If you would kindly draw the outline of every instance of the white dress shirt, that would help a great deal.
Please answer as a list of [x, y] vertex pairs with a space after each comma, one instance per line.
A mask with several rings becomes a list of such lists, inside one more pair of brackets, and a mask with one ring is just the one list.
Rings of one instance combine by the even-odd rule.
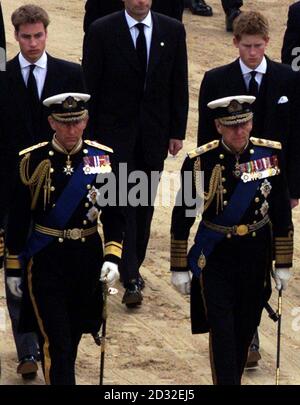
[[138, 21], [133, 18], [128, 14], [126, 10], [125, 11], [125, 15], [126, 19], [130, 32], [133, 42], [135, 49], [136, 47], [136, 43], [139, 32], [138, 27], [137, 29], [136, 24], [140, 23], [144, 24], [144, 32], [146, 40], [147, 52], [147, 63], [148, 65], [151, 43], [153, 28], [153, 24], [151, 12], [149, 11], [147, 15], [142, 21]]
[[[47, 55], [45, 51], [44, 52], [40, 58], [34, 63], [36, 67], [33, 72], [36, 82], [38, 91], [39, 99], [41, 99], [42, 92], [43, 90], [47, 72]], [[18, 56], [21, 69], [22, 76], [25, 84], [27, 87], [28, 76], [29, 78], [30, 67], [31, 63], [26, 59], [22, 56], [21, 51]]]
[[244, 80], [247, 89], [249, 89], [249, 84], [251, 77], [251, 72], [253, 71], [257, 72], [255, 76], [255, 79], [258, 84], [258, 88], [260, 88], [260, 87], [263, 77], [267, 70], [267, 62], [265, 57], [263, 57], [262, 62], [254, 69], [252, 69], [245, 65], [241, 59], [239, 59], [239, 61]]

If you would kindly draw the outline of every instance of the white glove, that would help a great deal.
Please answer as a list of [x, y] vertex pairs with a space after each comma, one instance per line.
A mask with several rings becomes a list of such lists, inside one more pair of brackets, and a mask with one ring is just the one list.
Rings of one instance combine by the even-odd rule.
[[282, 290], [286, 290], [288, 283], [289, 280], [292, 274], [291, 273], [290, 268], [275, 268], [274, 273], [274, 277], [273, 275], [276, 284], [276, 288], [278, 291], [282, 289]]
[[115, 283], [119, 278], [119, 276], [118, 265], [114, 263], [109, 261], [105, 261], [103, 264], [101, 271], [100, 277], [100, 281], [105, 282], [107, 283], [109, 287], [113, 286]]
[[171, 275], [171, 282], [173, 285], [180, 293], [185, 295], [190, 294], [191, 286], [191, 279], [190, 272], [186, 271], [173, 271]]
[[6, 281], [7, 283], [7, 285], [12, 295], [18, 298], [21, 298], [23, 294], [23, 293], [20, 287], [22, 279], [21, 277], [7, 277]]

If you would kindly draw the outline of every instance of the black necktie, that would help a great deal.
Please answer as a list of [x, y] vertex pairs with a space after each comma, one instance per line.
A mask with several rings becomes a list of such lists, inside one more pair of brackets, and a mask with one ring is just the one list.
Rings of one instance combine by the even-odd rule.
[[37, 85], [35, 77], [33, 73], [34, 70], [36, 66], [33, 64], [30, 65], [30, 70], [27, 83], [27, 87], [31, 102], [33, 107], [38, 103], [39, 103], [39, 99]]
[[139, 29], [139, 34], [136, 41], [136, 49], [138, 57], [139, 58], [144, 78], [146, 77], [147, 63], [147, 51], [146, 40], [144, 32], [144, 24], [140, 23], [139, 23], [135, 25]]
[[251, 78], [249, 83], [249, 87], [248, 91], [249, 95], [251, 95], [257, 97], [258, 95], [259, 90], [257, 80], [256, 82], [255, 77], [257, 72], [255, 71], [251, 71], [250, 74], [251, 74]]
[[35, 69], [36, 65], [32, 64], [30, 66], [30, 70], [27, 83], [27, 89], [29, 97], [30, 108], [31, 112], [33, 137], [35, 142], [38, 138], [39, 134], [40, 115], [41, 111], [41, 104], [39, 99], [37, 85], [35, 77], [33, 73], [34, 69]]

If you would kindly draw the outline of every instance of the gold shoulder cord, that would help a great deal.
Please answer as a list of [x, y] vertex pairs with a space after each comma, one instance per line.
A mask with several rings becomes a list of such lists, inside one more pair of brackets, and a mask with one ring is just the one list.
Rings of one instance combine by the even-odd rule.
[[219, 212], [219, 208], [223, 209], [223, 197], [222, 174], [222, 169], [220, 164], [215, 165], [210, 178], [209, 185], [209, 191], [203, 193], [200, 189], [200, 178], [201, 164], [199, 156], [194, 163], [194, 176], [195, 186], [197, 194], [202, 198], [204, 193], [204, 211], [209, 207], [217, 193], [217, 203], [216, 214], [220, 213]]
[[46, 207], [46, 204], [50, 202], [50, 197], [51, 189], [50, 191], [51, 183], [50, 171], [51, 167], [51, 161], [48, 159], [41, 161], [34, 171], [31, 177], [29, 175], [29, 167], [30, 153], [27, 153], [21, 161], [20, 164], [20, 174], [21, 180], [25, 186], [29, 186], [31, 194], [32, 201], [31, 202], [31, 210], [35, 209], [38, 197], [42, 186], [44, 181], [44, 211]]

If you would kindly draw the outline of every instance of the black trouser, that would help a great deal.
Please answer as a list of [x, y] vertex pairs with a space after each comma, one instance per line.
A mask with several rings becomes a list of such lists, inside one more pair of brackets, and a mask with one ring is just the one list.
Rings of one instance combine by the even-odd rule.
[[230, 12], [234, 9], [239, 9], [243, 4], [243, 0], [221, 0], [222, 2], [222, 6], [224, 10], [225, 14], [230, 14]]
[[207, 264], [202, 274], [203, 289], [210, 331], [212, 354], [211, 359], [214, 383], [224, 385], [233, 385], [240, 384], [245, 364], [247, 359], [248, 349], [256, 329], [260, 321], [261, 313], [266, 299], [265, 294], [265, 281], [270, 279], [271, 251], [270, 245], [269, 227], [265, 227], [256, 238], [251, 237], [234, 237], [230, 240], [226, 239], [221, 242], [207, 260]]
[[5, 273], [5, 280], [6, 298], [7, 306], [9, 314], [11, 321], [13, 335], [19, 361], [23, 358], [27, 356], [33, 356], [37, 357], [38, 353], [38, 348], [37, 337], [35, 333], [27, 332], [29, 333], [22, 333], [18, 331], [19, 325], [20, 316], [21, 308], [21, 298], [13, 296], [8, 288], [6, 282], [7, 276]]
[[[159, 174], [163, 169], [163, 162], [158, 169], [151, 169], [143, 160], [141, 147], [136, 146], [135, 156], [132, 161], [128, 162], [128, 173], [132, 173], [135, 171], [141, 171], [146, 175], [147, 186], [142, 189], [147, 189], [147, 198], [143, 199], [143, 203], [136, 206], [131, 206], [132, 201], [129, 201], [129, 205], [125, 210], [126, 226], [122, 258], [120, 269], [121, 277], [125, 286], [131, 280], [136, 280], [139, 273], [139, 269], [145, 258], [150, 234], [151, 226], [154, 210], [154, 202], [159, 182]], [[130, 196], [135, 184], [128, 187], [129, 191], [128, 196]], [[154, 181], [151, 182], [151, 174], [155, 171], [156, 175]]]
[[32, 274], [32, 282], [29, 282], [29, 292], [32, 286], [31, 297], [39, 327], [39, 339], [41, 351], [41, 357], [46, 383], [57, 385], [75, 385], [75, 364], [77, 349], [82, 333], [96, 333], [100, 327], [102, 312], [102, 296], [99, 281], [100, 271], [103, 257], [102, 253], [101, 240], [97, 234], [86, 238], [86, 242], [76, 241], [65, 241], [61, 243], [56, 242], [33, 257], [33, 266], [29, 272], [29, 281]]

